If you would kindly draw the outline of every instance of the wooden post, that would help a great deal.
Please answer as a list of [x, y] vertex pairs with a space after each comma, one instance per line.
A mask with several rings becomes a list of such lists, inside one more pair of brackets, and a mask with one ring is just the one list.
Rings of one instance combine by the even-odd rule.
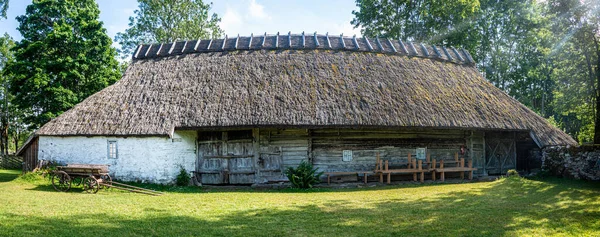
[[412, 158], [411, 153], [408, 153], [407, 160], [408, 165], [408, 169], [412, 168], [411, 167], [412, 162]]
[[[460, 167], [463, 168], [464, 168], [464, 158], [461, 158], [460, 161]], [[460, 175], [461, 179], [464, 179], [464, 172], [462, 171], [461, 170]]]
[[435, 181], [436, 179], [436, 159], [433, 159], [432, 164], [432, 180]]
[[[390, 184], [391, 180], [391, 173], [388, 172], [387, 175], [387, 184]], [[385, 162], [385, 171], [388, 171], [389, 169], [389, 162], [387, 159]]]
[[440, 171], [441, 169], [440, 180], [443, 182], [445, 179], [444, 164], [444, 160], [441, 160], [440, 163]]
[[329, 186], [330, 184], [330, 174], [327, 174], [327, 180]]
[[420, 159], [418, 162], [418, 170], [421, 171], [420, 174], [420, 182], [423, 183], [424, 181], [424, 173], [422, 167], [422, 162]]
[[457, 151], [455, 154], [455, 158], [454, 156], [455, 160], [455, 162], [458, 163], [459, 162], [458, 153]]
[[472, 168], [473, 164], [472, 160], [469, 160], [468, 162], [468, 166], [471, 170], [469, 172], [469, 180], [472, 180], [473, 176], [473, 172]]
[[[413, 159], [412, 162], [412, 169], [416, 169], [416, 159]], [[415, 171], [413, 174], [413, 180], [416, 181], [417, 181], [417, 174]]]
[[362, 175], [364, 175], [364, 183], [367, 184], [367, 172], [366, 172]]

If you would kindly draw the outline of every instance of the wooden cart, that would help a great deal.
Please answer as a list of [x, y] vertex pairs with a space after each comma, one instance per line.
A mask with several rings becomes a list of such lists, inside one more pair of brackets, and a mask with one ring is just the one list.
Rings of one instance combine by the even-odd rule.
[[52, 186], [58, 191], [66, 192], [69, 191], [72, 185], [78, 186], [82, 185], [84, 190], [89, 193], [97, 193], [101, 186], [107, 188], [112, 185], [112, 179], [109, 174], [108, 165], [73, 164], [69, 164], [66, 166], [58, 166], [52, 176]]

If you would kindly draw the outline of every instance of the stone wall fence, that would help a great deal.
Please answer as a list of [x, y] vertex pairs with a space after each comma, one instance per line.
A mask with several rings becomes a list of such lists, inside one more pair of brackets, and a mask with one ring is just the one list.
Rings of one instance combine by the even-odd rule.
[[542, 170], [546, 171], [553, 175], [576, 179], [591, 180], [600, 181], [600, 145], [583, 145], [579, 147], [559, 146], [546, 147], [542, 150]]

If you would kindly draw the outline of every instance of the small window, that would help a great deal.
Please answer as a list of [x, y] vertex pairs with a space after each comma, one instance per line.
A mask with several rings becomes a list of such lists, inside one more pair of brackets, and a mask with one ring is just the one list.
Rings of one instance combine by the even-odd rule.
[[108, 158], [111, 159], [117, 159], [118, 155], [117, 141], [108, 141]]

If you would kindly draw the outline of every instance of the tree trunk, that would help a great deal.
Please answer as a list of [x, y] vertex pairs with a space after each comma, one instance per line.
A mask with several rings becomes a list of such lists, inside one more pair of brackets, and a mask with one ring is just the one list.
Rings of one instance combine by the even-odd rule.
[[593, 36], [595, 47], [596, 45], [596, 56], [597, 54], [596, 63], [596, 69], [595, 73], [596, 77], [596, 84], [595, 97], [596, 103], [595, 110], [596, 108], [595, 115], [595, 121], [594, 144], [600, 144], [600, 48], [599, 39], [595, 36]]

